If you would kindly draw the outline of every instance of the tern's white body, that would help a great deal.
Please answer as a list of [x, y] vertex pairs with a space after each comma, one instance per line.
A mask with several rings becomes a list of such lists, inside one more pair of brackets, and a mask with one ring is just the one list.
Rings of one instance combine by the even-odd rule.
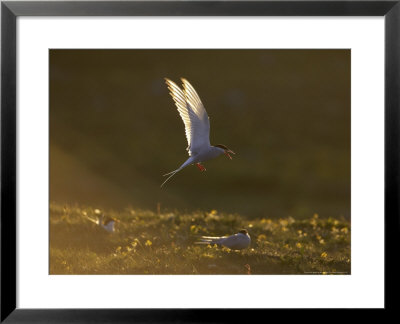
[[214, 244], [221, 245], [228, 248], [235, 250], [240, 250], [249, 247], [250, 243], [251, 243], [251, 239], [247, 231], [244, 230], [240, 231], [240, 232], [230, 236], [216, 237], [207, 236], [203, 236], [201, 237], [199, 242], [196, 242], [196, 244], [209, 244], [213, 245]]
[[199, 163], [215, 158], [221, 154], [225, 154], [230, 158], [229, 153], [234, 154], [233, 152], [223, 145], [212, 146], [209, 139], [210, 127], [209, 118], [205, 109], [197, 93], [191, 84], [186, 79], [182, 79], [183, 87], [182, 89], [169, 79], [165, 79], [169, 90], [185, 126], [185, 131], [188, 144], [187, 150], [190, 157], [177, 169], [165, 175], [170, 175], [161, 186], [163, 186], [171, 177], [184, 168], [193, 164], [197, 164], [200, 169], [204, 172], [205, 168]]
[[110, 232], [114, 232], [115, 230], [115, 221], [113, 220], [109, 220], [100, 225], [107, 231]]
[[102, 228], [111, 233], [115, 231], [115, 219], [111, 218], [108, 218], [104, 219], [104, 216], [105, 215], [101, 214], [95, 219], [94, 219], [88, 216], [86, 216], [86, 218], [97, 225], [101, 226]]
[[178, 170], [175, 171], [181, 170], [187, 166], [192, 164], [204, 162], [211, 159], [215, 158], [224, 153], [224, 150], [218, 147], [212, 146], [208, 146], [204, 147], [196, 152], [191, 156], [182, 164]]

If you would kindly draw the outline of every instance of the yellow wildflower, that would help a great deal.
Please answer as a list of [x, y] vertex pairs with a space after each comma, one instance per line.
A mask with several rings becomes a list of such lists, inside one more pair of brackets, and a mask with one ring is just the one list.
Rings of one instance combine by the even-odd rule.
[[288, 221], [284, 219], [282, 219], [279, 221], [281, 226], [284, 227], [286, 227], [288, 225]]
[[261, 234], [258, 236], [258, 240], [261, 241], [265, 241], [267, 238], [265, 234]]

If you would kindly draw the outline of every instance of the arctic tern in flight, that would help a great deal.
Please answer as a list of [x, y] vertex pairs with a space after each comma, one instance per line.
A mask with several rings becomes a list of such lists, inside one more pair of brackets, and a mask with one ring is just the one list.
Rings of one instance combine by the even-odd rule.
[[210, 128], [209, 118], [205, 109], [197, 93], [191, 84], [186, 79], [181, 78], [183, 88], [182, 89], [172, 81], [166, 78], [165, 81], [179, 113], [184, 123], [186, 136], [188, 144], [187, 150], [189, 154], [189, 158], [177, 169], [163, 176], [169, 176], [163, 183], [161, 187], [173, 176], [184, 168], [195, 163], [201, 172], [207, 170], [201, 163], [223, 154], [232, 159], [231, 154], [236, 154], [224, 145], [220, 144], [214, 146], [210, 144], [209, 136]]

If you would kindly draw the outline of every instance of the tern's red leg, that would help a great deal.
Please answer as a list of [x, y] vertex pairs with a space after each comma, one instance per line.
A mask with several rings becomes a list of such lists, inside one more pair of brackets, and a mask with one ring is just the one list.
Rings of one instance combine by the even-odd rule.
[[204, 171], [206, 171], [206, 168], [202, 165], [200, 163], [196, 163], [196, 165], [199, 169], [199, 170], [203, 172]]

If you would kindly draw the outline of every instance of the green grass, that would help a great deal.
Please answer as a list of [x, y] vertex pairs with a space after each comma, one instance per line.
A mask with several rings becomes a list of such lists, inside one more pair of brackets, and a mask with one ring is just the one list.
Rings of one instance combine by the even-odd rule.
[[[128, 209], [120, 211], [103, 211], [105, 215], [117, 218], [119, 222], [115, 233], [109, 233], [86, 219], [85, 215], [94, 217], [94, 208], [81, 206], [68, 206], [52, 203], [50, 207], [50, 274], [312, 274], [350, 274], [350, 222], [343, 218], [324, 218], [315, 214], [305, 219], [297, 220], [292, 217], [281, 219], [247, 219], [237, 215], [220, 213], [216, 210], [182, 213], [177, 211], [156, 213], [151, 211]], [[233, 251], [215, 246], [193, 245], [200, 235], [224, 235], [236, 232], [242, 228], [247, 228], [252, 239], [251, 247], [242, 251]]]

